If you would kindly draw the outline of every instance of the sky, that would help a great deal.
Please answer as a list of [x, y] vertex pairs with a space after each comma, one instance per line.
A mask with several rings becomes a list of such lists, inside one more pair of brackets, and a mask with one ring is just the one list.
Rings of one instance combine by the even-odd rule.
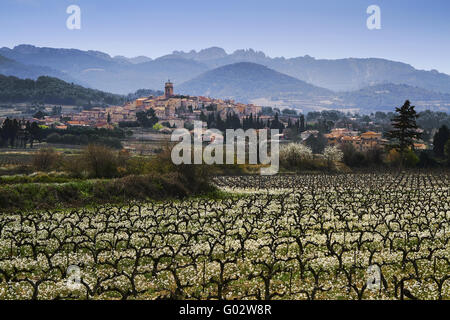
[[[60, 48], [75, 48], [83, 50], [98, 50], [113, 55], [136, 56], [143, 55], [154, 58], [170, 53], [175, 50], [191, 51], [214, 46], [223, 47], [229, 54], [235, 50], [252, 48], [273, 57], [283, 56], [287, 58], [308, 55], [317, 58], [335, 59], [352, 57], [363, 58], [376, 57], [409, 63], [419, 69], [429, 70], [434, 69], [450, 74], [450, 1], [445, 0], [231, 0], [34, 0], [0, 0], [0, 47], [12, 47], [22, 44]], [[69, 5], [78, 5], [81, 10], [81, 30], [69, 30], [65, 24], [69, 16], [66, 12]], [[366, 23], [369, 16], [366, 11], [370, 5], [378, 5], [381, 11], [381, 30], [368, 30]]]

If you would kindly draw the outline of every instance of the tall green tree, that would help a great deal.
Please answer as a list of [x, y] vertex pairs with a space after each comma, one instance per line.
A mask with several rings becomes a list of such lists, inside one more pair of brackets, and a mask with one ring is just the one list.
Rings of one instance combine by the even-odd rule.
[[327, 144], [327, 140], [320, 132], [317, 136], [317, 137], [312, 134], [305, 140], [305, 144], [309, 147], [310, 147], [313, 153], [315, 154], [319, 154], [323, 152]]
[[155, 112], [152, 108], [148, 109], [150, 110], [137, 112], [136, 115], [137, 121], [142, 127], [149, 128], [153, 127], [159, 120], [155, 113]]
[[299, 127], [300, 132], [302, 132], [306, 131], [305, 120], [305, 116], [302, 114], [300, 117], [300, 129]]
[[397, 149], [403, 154], [407, 149], [413, 148], [415, 140], [421, 137], [418, 131], [418, 126], [416, 122], [418, 115], [415, 110], [415, 106], [411, 106], [410, 102], [408, 99], [401, 108], [396, 108], [396, 114], [391, 122], [393, 129], [388, 133], [388, 137], [390, 138], [393, 143], [393, 146]]
[[30, 147], [33, 148], [34, 141], [37, 140], [40, 142], [42, 141], [43, 134], [42, 130], [43, 131], [36, 122], [34, 122], [27, 126], [27, 130], [29, 130], [29, 135]]
[[446, 125], [443, 125], [434, 136], [433, 143], [433, 150], [436, 155], [440, 157], [444, 157], [444, 149], [445, 145], [450, 138], [450, 131]]
[[270, 122], [270, 128], [272, 129], [276, 129], [283, 130], [284, 128], [283, 122], [282, 124], [279, 120], [279, 118], [278, 113], [276, 113], [274, 118], [273, 121]]

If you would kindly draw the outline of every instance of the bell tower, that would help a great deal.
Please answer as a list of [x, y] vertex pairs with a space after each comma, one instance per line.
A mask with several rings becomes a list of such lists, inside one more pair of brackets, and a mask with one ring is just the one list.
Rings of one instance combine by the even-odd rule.
[[173, 83], [168, 80], [165, 84], [165, 98], [167, 99], [174, 95], [173, 90]]

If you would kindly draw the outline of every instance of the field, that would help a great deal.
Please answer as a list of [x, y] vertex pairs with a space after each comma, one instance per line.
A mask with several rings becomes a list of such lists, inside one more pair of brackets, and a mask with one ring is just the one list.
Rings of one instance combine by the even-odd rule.
[[[220, 199], [199, 198], [171, 201], [109, 205], [61, 211], [21, 212], [0, 214], [0, 299], [216, 299], [450, 299], [450, 247], [449, 243], [450, 201], [449, 173], [403, 173], [399, 174], [359, 174], [333, 175], [218, 177], [214, 181], [225, 193]], [[371, 275], [374, 268], [380, 268], [379, 281]]]
[[0, 168], [2, 168], [12, 166], [26, 165], [31, 163], [33, 154], [32, 152], [26, 151], [22, 152], [18, 151], [8, 151], [4, 152], [0, 152]]

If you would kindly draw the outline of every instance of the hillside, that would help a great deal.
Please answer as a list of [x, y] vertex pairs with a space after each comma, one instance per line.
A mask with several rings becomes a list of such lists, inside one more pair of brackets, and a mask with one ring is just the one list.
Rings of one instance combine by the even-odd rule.
[[204, 73], [197, 77], [182, 84], [177, 87], [177, 92], [184, 94], [207, 96], [222, 98], [231, 98], [239, 101], [246, 102], [252, 99], [264, 97], [269, 98], [275, 97], [281, 95], [288, 95], [293, 94], [305, 97], [328, 96], [332, 95], [331, 91], [311, 85], [305, 82], [275, 71], [259, 64], [242, 62], [221, 67]]
[[429, 90], [439, 92], [450, 93], [450, 76], [436, 71], [430, 71], [418, 70], [407, 64], [383, 59], [369, 58], [371, 59], [359, 59], [319, 60], [309, 57], [301, 57], [287, 60], [279, 59], [272, 60], [268, 65], [276, 70], [298, 78], [313, 84], [337, 91], [344, 91], [357, 90], [365, 87], [384, 83], [403, 84], [415, 87], [420, 87]]
[[371, 110], [390, 110], [394, 106], [400, 106], [405, 100], [409, 100], [418, 106], [434, 109], [437, 108], [442, 111], [450, 112], [450, 94], [443, 94], [412, 86], [387, 83], [367, 87], [360, 90], [339, 94], [338, 98], [345, 107], [357, 107], [362, 108], [366, 111]]
[[122, 104], [125, 100], [125, 97], [92, 89], [88, 89], [80, 86], [65, 82], [56, 78], [48, 77], [44, 76], [40, 77], [36, 80], [28, 79], [23, 80], [15, 77], [0, 75], [0, 102], [5, 103], [36, 102], [53, 104], [76, 105], [84, 106], [91, 105]]
[[40, 76], [50, 76], [55, 77], [71, 82], [76, 82], [78, 81], [67, 74], [53, 69], [48, 67], [39, 66], [31, 65], [26, 65], [0, 55], [0, 74], [8, 76], [14, 76], [19, 78], [23, 78], [36, 79]]

